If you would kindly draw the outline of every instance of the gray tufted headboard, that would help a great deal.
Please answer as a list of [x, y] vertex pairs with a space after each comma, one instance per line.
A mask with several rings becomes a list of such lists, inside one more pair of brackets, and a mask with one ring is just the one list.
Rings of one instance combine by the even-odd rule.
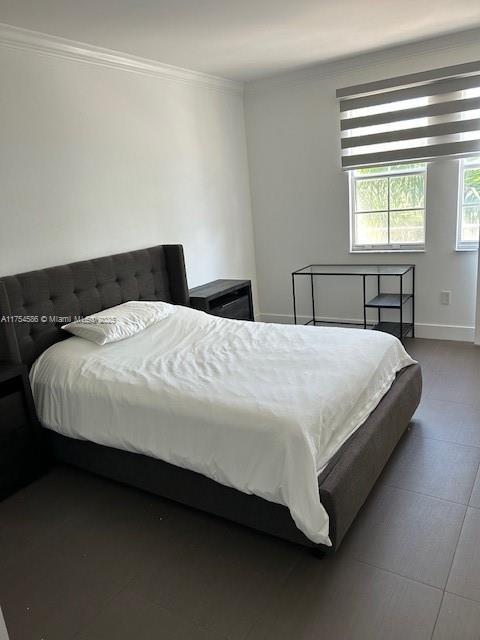
[[[42, 352], [56, 342], [67, 338], [68, 334], [60, 329], [60, 325], [66, 323], [55, 319], [76, 316], [85, 316], [130, 300], [158, 300], [184, 305], [189, 305], [189, 297], [182, 245], [160, 245], [151, 248], [83, 261], [0, 278], [0, 360], [12, 363], [25, 363], [29, 368]], [[15, 316], [19, 316], [24, 319], [20, 322]]]

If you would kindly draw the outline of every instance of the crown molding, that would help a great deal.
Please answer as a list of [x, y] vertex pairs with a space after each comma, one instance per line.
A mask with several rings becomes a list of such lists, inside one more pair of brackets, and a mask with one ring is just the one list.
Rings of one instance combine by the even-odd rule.
[[170, 81], [237, 93], [243, 93], [243, 83], [167, 64], [80, 42], [0, 23], [0, 46], [27, 51], [41, 55], [51, 56], [70, 61], [93, 64], [109, 68], [146, 75]]
[[[426, 54], [449, 50], [453, 52], [472, 45], [480, 50], [480, 28], [475, 28], [402, 44], [366, 52], [355, 56], [343, 57], [274, 75], [245, 82], [244, 88], [245, 94], [252, 94], [277, 88], [299, 85], [321, 78], [334, 78], [342, 73], [357, 70], [381, 68], [386, 64], [393, 62], [413, 62], [416, 70], [419, 61], [420, 63], [418, 70], [423, 70], [421, 54]], [[475, 53], [474, 60], [478, 58], [479, 53]], [[427, 64], [426, 70], [430, 70], [431, 66]]]

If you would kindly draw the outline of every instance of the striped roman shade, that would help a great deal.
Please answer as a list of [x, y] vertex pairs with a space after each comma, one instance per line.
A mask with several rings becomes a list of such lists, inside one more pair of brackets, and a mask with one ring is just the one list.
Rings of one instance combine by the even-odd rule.
[[342, 165], [345, 169], [423, 161], [449, 156], [463, 157], [480, 153], [480, 61], [472, 62], [339, 89], [336, 93], [340, 101]]

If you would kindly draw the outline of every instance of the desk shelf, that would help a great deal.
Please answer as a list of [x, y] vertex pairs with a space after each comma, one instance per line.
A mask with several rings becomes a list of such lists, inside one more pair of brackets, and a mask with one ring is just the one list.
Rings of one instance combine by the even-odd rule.
[[406, 304], [412, 297], [412, 294], [403, 294], [400, 298], [400, 294], [383, 293], [376, 296], [364, 305], [368, 308], [400, 309], [401, 306]]

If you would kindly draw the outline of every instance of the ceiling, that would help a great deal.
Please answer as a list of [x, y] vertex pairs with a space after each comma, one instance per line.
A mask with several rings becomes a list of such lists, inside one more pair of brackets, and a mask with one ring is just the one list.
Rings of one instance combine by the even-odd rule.
[[58, 36], [236, 80], [249, 80], [386, 47], [480, 26], [480, 0], [161, 0], [0, 0], [0, 22]]

